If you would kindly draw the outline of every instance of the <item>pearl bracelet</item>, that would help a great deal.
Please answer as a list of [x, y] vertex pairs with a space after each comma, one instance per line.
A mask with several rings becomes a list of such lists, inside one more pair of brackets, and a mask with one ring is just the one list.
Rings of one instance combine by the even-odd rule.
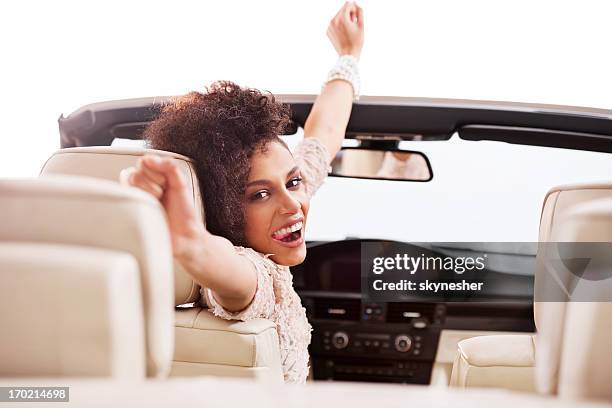
[[357, 59], [351, 55], [348, 54], [340, 56], [334, 67], [329, 72], [323, 87], [330, 81], [340, 79], [349, 82], [353, 89], [353, 100], [355, 101], [359, 100], [360, 86], [360, 79]]

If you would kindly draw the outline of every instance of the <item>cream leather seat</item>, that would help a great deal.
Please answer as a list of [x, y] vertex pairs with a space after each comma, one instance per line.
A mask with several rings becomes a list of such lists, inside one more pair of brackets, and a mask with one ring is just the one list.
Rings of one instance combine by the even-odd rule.
[[[160, 240], [156, 245], [164, 247], [162, 253], [169, 253], [170, 280], [162, 285], [171, 305], [184, 307], [169, 308], [171, 328], [165, 328], [159, 337], [167, 337], [173, 340], [168, 366], [163, 369], [163, 375], [183, 376], [208, 375], [237, 376], [268, 379], [281, 382], [282, 378], [277, 334], [273, 322], [261, 319], [245, 322], [233, 322], [217, 318], [198, 306], [199, 296], [199, 287], [177, 263], [173, 263], [167, 237]], [[166, 229], [162, 208], [151, 196], [137, 189], [120, 186], [117, 182], [120, 170], [136, 164], [139, 157], [148, 152], [173, 157], [181, 169], [189, 186], [193, 192], [194, 204], [199, 210], [198, 214], [203, 218], [202, 208], [197, 179], [190, 159], [177, 154], [140, 148], [84, 147], [58, 150], [44, 165], [39, 182], [32, 190], [43, 189], [46, 184], [61, 175], [72, 175], [87, 176], [82, 195], [95, 194], [100, 182], [107, 188], [114, 188], [140, 197], [144, 196], [155, 202], [157, 214]], [[97, 224], [118, 225], [111, 206], [105, 209], [104, 216], [98, 215], [95, 221], [80, 224], [72, 221], [73, 214], [64, 210], [59, 205], [55, 207], [64, 225], [70, 225], [81, 234], [73, 243], [78, 246], [85, 235], [97, 236], [102, 235], [120, 249], [132, 245], [128, 236], [123, 236], [119, 227], [105, 232]], [[148, 215], [135, 212], [124, 216], [136, 217], [141, 223], [146, 224]], [[92, 210], [84, 200], [77, 209], [86, 214]], [[21, 212], [18, 218], [23, 225], [27, 223], [27, 214]], [[1, 239], [15, 240], [14, 232], [7, 232]], [[60, 223], [52, 226], [60, 237], [63, 230]], [[45, 204], [39, 203], [40, 211], [46, 211]], [[95, 180], [90, 177], [112, 181]], [[145, 296], [145, 304], [149, 298]]]
[[[537, 330], [537, 336], [492, 336], [476, 337], [460, 342], [451, 380], [451, 385], [462, 387], [498, 387], [522, 390], [536, 390], [540, 393], [589, 398], [612, 398], [612, 390], [609, 386], [612, 381], [612, 352], [608, 346], [612, 330], [612, 302], [612, 280], [589, 282], [574, 276], [570, 278], [583, 285], [588, 285], [589, 295], [594, 301], [589, 303], [585, 297], [571, 301], [551, 297], [550, 288], [551, 283], [543, 272], [543, 268], [537, 267], [534, 308]], [[550, 190], [545, 198], [540, 222], [539, 239], [541, 243], [568, 242], [612, 242], [612, 184], [586, 184], [556, 187]], [[545, 260], [540, 247], [537, 257], [538, 266]]]
[[146, 371], [143, 308], [140, 292], [141, 283], [137, 261], [126, 252], [75, 245], [32, 242], [7, 242], [0, 242], [0, 302], [2, 334], [0, 338], [0, 376], [18, 377], [35, 375], [46, 376], [106, 376], [118, 379], [143, 378]]
[[148, 195], [104, 180], [64, 176], [42, 179], [0, 180], [0, 300], [1, 304], [0, 373], [4, 376], [16, 375], [29, 376], [48, 374], [64, 376], [75, 375], [125, 377], [164, 377], [169, 374], [173, 351], [173, 337], [172, 258], [167, 227], [159, 203]]
[[[198, 185], [191, 161], [187, 157], [168, 152], [138, 148], [88, 147], [77, 147], [58, 150], [49, 158], [41, 169], [40, 176], [45, 177], [51, 175], [73, 175], [90, 177], [118, 182], [119, 178], [119, 172], [123, 169], [135, 165], [138, 159], [147, 152], [169, 157], [174, 157], [181, 170], [189, 188], [193, 191], [194, 205], [199, 209], [197, 213], [201, 221], [203, 217], [201, 199]], [[199, 287], [181, 267], [175, 263], [174, 286], [175, 305], [185, 304], [197, 301], [199, 297]]]

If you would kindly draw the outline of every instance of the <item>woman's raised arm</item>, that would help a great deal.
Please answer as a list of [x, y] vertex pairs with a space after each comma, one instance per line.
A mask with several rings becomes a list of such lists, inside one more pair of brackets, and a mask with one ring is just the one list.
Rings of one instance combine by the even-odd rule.
[[346, 2], [329, 24], [327, 34], [341, 59], [338, 65], [332, 70], [330, 78], [315, 101], [304, 127], [305, 138], [311, 137], [316, 138], [325, 145], [330, 154], [330, 162], [341, 148], [352, 107], [353, 99], [358, 93], [358, 83], [357, 62], [360, 56], [364, 39], [364, 31], [363, 10], [353, 2]]

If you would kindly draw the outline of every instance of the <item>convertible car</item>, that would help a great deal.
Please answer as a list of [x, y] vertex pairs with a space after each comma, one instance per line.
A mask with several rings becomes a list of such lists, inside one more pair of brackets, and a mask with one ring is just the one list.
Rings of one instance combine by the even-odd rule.
[[[555, 243], [608, 243], [612, 234], [612, 146], [612, 111], [591, 108], [484, 101], [366, 96], [354, 105], [343, 148], [331, 164], [330, 176], [312, 201], [306, 262], [292, 269], [294, 284], [313, 327], [310, 380], [305, 388], [283, 387], [276, 330], [268, 320], [227, 321], [216, 318], [199, 304], [199, 287], [173, 259], [162, 207], [148, 193], [118, 184], [119, 172], [150, 150], [141, 139], [142, 131], [169, 98], [157, 97], [89, 104], [58, 120], [61, 146], [43, 165], [38, 179], [0, 179], [0, 306], [0, 386], [31, 390], [35, 386], [71, 387], [70, 401], [83, 405], [106, 405], [116, 401], [155, 405], [199, 401], [222, 406], [222, 393], [235, 395], [237, 405], [251, 401], [283, 406], [301, 403], [397, 406], [415, 403], [433, 405], [524, 404], [534, 406], [588, 406], [612, 402], [612, 350], [608, 344], [612, 331], [612, 265], [604, 264], [596, 278], [586, 273], [589, 257], [577, 274], [574, 265], [585, 258], [573, 253], [557, 257], [572, 273], [558, 282], [564, 290], [560, 297], [549, 295], [548, 250]], [[454, 265], [453, 279], [418, 272], [425, 291], [376, 291], [384, 283], [364, 268], [370, 251], [410, 254], [423, 260], [443, 258]], [[279, 95], [292, 109], [292, 129], [283, 137], [291, 147], [299, 141], [314, 95]], [[194, 205], [203, 218], [199, 184], [191, 159], [171, 152], [153, 151], [177, 161], [192, 189]], [[456, 268], [468, 258], [485, 260], [477, 271], [464, 272]], [[465, 291], [477, 282], [483, 284], [474, 292]], [[0, 394], [0, 401], [10, 401], [8, 394]], [[32, 401], [24, 391], [17, 397]], [[269, 400], [271, 391], [282, 397]]]

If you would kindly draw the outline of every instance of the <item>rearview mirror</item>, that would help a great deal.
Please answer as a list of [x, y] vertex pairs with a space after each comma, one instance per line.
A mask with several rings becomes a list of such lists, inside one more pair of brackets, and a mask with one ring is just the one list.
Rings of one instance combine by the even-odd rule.
[[422, 153], [417, 151], [389, 150], [376, 150], [352, 147], [344, 147], [338, 153], [332, 162], [332, 170], [330, 175], [341, 177], [393, 180], [410, 181], [431, 181], [433, 174], [428, 158]]

